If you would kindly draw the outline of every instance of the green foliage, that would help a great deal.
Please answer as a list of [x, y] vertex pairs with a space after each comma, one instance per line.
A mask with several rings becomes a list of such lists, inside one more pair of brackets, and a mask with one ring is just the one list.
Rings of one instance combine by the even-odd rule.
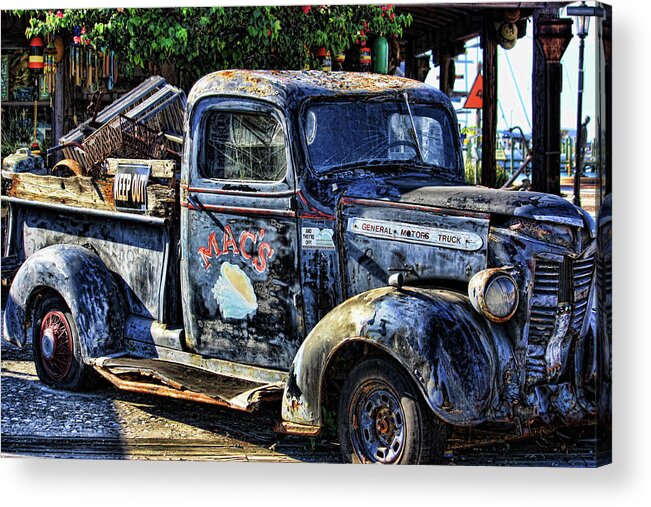
[[324, 406], [322, 409], [323, 421], [323, 425], [322, 434], [324, 438], [332, 438], [336, 437], [337, 433], [337, 415], [335, 411], [329, 409]]
[[17, 121], [9, 122], [4, 121], [4, 117], [1, 132], [0, 142], [1, 150], [0, 156], [2, 159], [14, 153], [20, 148], [30, 147], [33, 139], [33, 129], [32, 125]]
[[402, 36], [404, 27], [411, 23], [411, 15], [394, 15], [393, 6], [323, 6], [264, 6], [193, 8], [66, 9], [61, 11], [12, 11], [16, 15], [27, 15], [31, 19], [25, 35], [29, 38], [37, 35], [66, 34], [69, 38], [76, 27], [85, 28], [80, 42], [98, 49], [113, 49], [119, 54], [123, 72], [131, 76], [135, 69], [150, 63], [158, 64], [173, 62], [180, 71], [194, 79], [214, 70], [230, 68], [299, 69], [315, 65], [314, 53], [317, 48], [324, 46], [334, 54], [349, 49], [355, 42], [364, 44], [369, 34]]
[[[471, 158], [466, 158], [464, 163], [465, 169], [465, 179], [468, 184], [475, 184], [475, 161]], [[503, 165], [497, 164], [496, 167], [496, 188], [500, 188], [508, 181], [509, 175]], [[481, 161], [477, 170], [477, 184], [481, 184]]]
[[[473, 158], [469, 156], [464, 156], [464, 163], [465, 175], [466, 183], [471, 184], [475, 184], [475, 172], [476, 162]], [[480, 180], [481, 168], [481, 163], [479, 163], [479, 167], [477, 167], [477, 173], [476, 177], [478, 184]]]
[[367, 7], [368, 11], [367, 16], [369, 20], [368, 25], [368, 30], [377, 35], [386, 37], [391, 36], [402, 37], [403, 32], [403, 28], [410, 25], [412, 21], [412, 16], [403, 14], [397, 15], [393, 5], [390, 4], [386, 5], [372, 5]]

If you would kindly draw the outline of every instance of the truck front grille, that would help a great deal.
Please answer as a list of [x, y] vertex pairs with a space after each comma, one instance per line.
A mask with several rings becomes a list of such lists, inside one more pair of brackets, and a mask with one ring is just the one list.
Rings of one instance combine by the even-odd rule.
[[527, 354], [527, 385], [533, 385], [545, 382], [548, 377], [546, 355], [547, 347], [564, 312], [571, 311], [571, 315], [568, 332], [577, 334], [581, 331], [588, 309], [590, 289], [594, 272], [594, 257], [590, 256], [582, 259], [574, 260], [567, 258], [562, 262], [553, 261], [541, 258], [536, 258], [533, 289], [531, 295], [530, 318]]
[[532, 292], [531, 319], [529, 335], [529, 343], [546, 344], [554, 329], [556, 320], [556, 314], [560, 284], [560, 264], [555, 262], [539, 259], [536, 263], [536, 267], [534, 281], [534, 287]]
[[597, 270], [597, 274], [599, 294], [597, 300], [599, 314], [605, 323], [605, 331], [610, 340], [612, 336], [612, 262], [610, 257], [600, 259], [599, 266]]

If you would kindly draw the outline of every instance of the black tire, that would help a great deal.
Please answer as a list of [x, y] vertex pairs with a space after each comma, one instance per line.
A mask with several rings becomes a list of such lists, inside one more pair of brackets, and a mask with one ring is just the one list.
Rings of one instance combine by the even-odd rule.
[[423, 402], [419, 393], [403, 372], [391, 362], [379, 359], [367, 359], [358, 364], [350, 373], [343, 386], [340, 399], [338, 417], [338, 429], [342, 455], [345, 463], [420, 464], [438, 463], [442, 461], [447, 439], [447, 427]]
[[39, 379], [46, 384], [56, 388], [74, 391], [84, 391], [92, 389], [96, 386], [98, 379], [97, 373], [88, 365], [83, 362], [77, 329], [68, 306], [58, 294], [52, 292], [46, 294], [38, 301], [34, 312], [32, 330], [32, 345], [36, 369]]

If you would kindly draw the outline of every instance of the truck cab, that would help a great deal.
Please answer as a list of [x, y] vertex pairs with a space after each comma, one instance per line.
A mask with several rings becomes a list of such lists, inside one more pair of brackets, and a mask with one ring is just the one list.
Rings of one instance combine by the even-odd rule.
[[[557, 196], [466, 186], [456, 116], [446, 95], [421, 83], [397, 77], [364, 74], [279, 71], [219, 71], [200, 79], [189, 94], [176, 213], [157, 221], [130, 217], [131, 234], [119, 219], [101, 234], [77, 226], [89, 217], [72, 218], [66, 234], [34, 242], [11, 286], [4, 336], [20, 345], [32, 338], [40, 378], [58, 387], [77, 388], [70, 371], [103, 376], [121, 388], [181, 397], [248, 410], [273, 397], [281, 399], [278, 431], [315, 436], [324, 428], [324, 413], [335, 414], [343, 458], [352, 462], [427, 463], [442, 459], [448, 427], [497, 423], [512, 432], [539, 420], [581, 421], [592, 416], [595, 406], [583, 383], [590, 359], [586, 354], [596, 252], [594, 225], [588, 214]], [[86, 267], [69, 290], [61, 289], [39, 264], [66, 270], [64, 258]], [[47, 369], [59, 345], [73, 366], [53, 376]], [[34, 215], [29, 205], [13, 196], [14, 223]], [[93, 313], [76, 301], [81, 295], [104, 310]], [[39, 227], [48, 230], [47, 213], [40, 208]], [[132, 378], [145, 370], [155, 384]], [[128, 265], [129, 256], [142, 266], [135, 272]], [[106, 247], [106, 235], [119, 246]], [[93, 293], [88, 284], [104, 287]], [[69, 339], [57, 338], [62, 328]]]

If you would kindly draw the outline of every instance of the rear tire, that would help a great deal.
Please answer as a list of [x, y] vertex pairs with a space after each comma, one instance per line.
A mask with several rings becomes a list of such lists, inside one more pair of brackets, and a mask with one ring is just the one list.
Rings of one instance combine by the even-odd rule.
[[343, 385], [339, 406], [338, 429], [342, 455], [345, 462], [352, 463], [413, 464], [428, 464], [441, 462], [446, 445], [447, 431], [445, 424], [423, 403], [420, 394], [403, 372], [391, 362], [378, 359], [367, 359], [358, 364], [351, 372]]
[[98, 379], [96, 372], [83, 362], [77, 329], [68, 307], [59, 294], [52, 292], [43, 296], [37, 303], [33, 317], [32, 336], [32, 345], [36, 369], [39, 379], [46, 384], [57, 388], [75, 391], [82, 391], [91, 389], [95, 386]]

